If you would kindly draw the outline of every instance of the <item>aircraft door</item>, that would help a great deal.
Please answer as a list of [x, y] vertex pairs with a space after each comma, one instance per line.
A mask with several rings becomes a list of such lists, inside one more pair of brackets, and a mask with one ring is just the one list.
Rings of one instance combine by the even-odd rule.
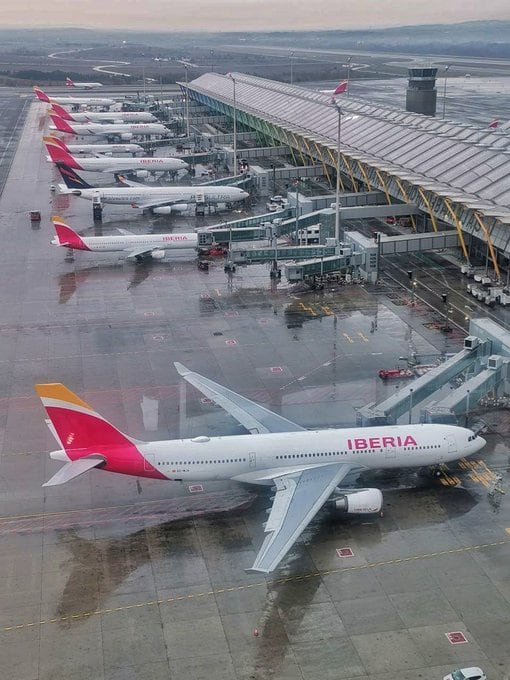
[[457, 452], [457, 445], [455, 437], [452, 435], [447, 435], [448, 453], [453, 453]]
[[385, 449], [385, 458], [388, 459], [392, 459], [396, 458], [396, 454], [397, 450], [396, 447], [392, 446], [387, 446]]
[[256, 456], [255, 452], [250, 452], [249, 455], [249, 465], [250, 469], [255, 469], [256, 467]]

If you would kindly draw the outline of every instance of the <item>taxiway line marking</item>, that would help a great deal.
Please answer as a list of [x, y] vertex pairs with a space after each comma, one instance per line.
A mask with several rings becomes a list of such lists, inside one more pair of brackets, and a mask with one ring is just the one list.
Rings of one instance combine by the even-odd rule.
[[[117, 607], [100, 609], [30, 622], [16, 624], [0, 628], [0, 632], [7, 632], [54, 623], [73, 620], [74, 621], [93, 616], [97, 616], [139, 608], [164, 605], [205, 596], [214, 596], [225, 593], [238, 592], [251, 588], [274, 586], [290, 582], [294, 582], [312, 578], [319, 578], [331, 575], [377, 568], [413, 561], [492, 548], [506, 545], [510, 545], [510, 538], [498, 541], [473, 545], [469, 545], [451, 549], [415, 555], [348, 567], [342, 567], [272, 580], [266, 580], [253, 583], [215, 589], [198, 593], [191, 593], [159, 600], [153, 600], [129, 604]], [[510, 534], [510, 527], [504, 530]]]

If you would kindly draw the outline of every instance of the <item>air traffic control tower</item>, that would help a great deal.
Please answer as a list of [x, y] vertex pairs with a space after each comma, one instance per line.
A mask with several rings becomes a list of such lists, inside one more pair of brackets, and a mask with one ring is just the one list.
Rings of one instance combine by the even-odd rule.
[[410, 112], [419, 113], [431, 116], [435, 116], [436, 111], [437, 91], [435, 86], [436, 82], [437, 68], [424, 67], [418, 68], [408, 68], [409, 74], [408, 86], [406, 92], [406, 110]]

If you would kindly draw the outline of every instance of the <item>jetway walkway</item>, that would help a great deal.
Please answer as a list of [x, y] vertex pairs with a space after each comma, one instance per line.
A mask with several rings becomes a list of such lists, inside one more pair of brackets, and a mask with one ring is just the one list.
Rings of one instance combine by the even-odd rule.
[[420, 421], [430, 423], [456, 423], [459, 415], [469, 416], [470, 409], [492, 390], [496, 390], [503, 379], [508, 365], [501, 361], [496, 368], [488, 368], [475, 375], [441, 400], [430, 404], [422, 411]]
[[465, 348], [441, 364], [415, 380], [411, 384], [401, 387], [398, 392], [382, 402], [365, 406], [360, 409], [357, 414], [357, 424], [363, 426], [395, 424], [400, 417], [422, 401], [429, 397], [451, 380], [461, 373], [474, 366], [477, 360], [487, 352], [490, 345], [485, 343], [481, 343], [471, 350]]

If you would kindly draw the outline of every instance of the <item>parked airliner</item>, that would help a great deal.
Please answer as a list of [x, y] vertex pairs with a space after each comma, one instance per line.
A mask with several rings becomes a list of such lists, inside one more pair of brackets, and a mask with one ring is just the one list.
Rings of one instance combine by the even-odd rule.
[[166, 250], [185, 249], [193, 249], [197, 247], [197, 233], [176, 233], [135, 235], [124, 229], [119, 229], [122, 235], [98, 236], [81, 236], [65, 223], [61, 217], [53, 216], [52, 221], [55, 229], [56, 235], [51, 244], [75, 250], [94, 252], [124, 252], [127, 258], [133, 258], [140, 260], [147, 256], [160, 260], [164, 258]]
[[84, 180], [72, 169], [61, 163], [56, 163], [67, 189], [62, 188], [62, 193], [69, 193], [90, 200], [99, 200], [106, 203], [130, 205], [134, 208], [150, 210], [156, 214], [169, 214], [175, 212], [185, 212], [192, 204], [201, 203], [211, 204], [239, 202], [245, 199], [250, 195], [245, 191], [235, 186], [209, 185], [162, 187], [148, 187], [129, 181], [125, 187], [93, 187]]
[[77, 153], [81, 153], [104, 156], [110, 156], [119, 153], [140, 153], [145, 151], [139, 144], [129, 143], [95, 144], [66, 144], [59, 138], [51, 136], [43, 137], [43, 141], [58, 146], [68, 153], [72, 154]]
[[171, 157], [132, 157], [120, 158], [108, 157], [84, 158], [78, 159], [74, 157], [57, 144], [45, 137], [44, 142], [51, 160], [55, 163], [63, 163], [71, 168], [88, 172], [135, 173], [142, 177], [152, 173], [158, 173], [186, 171], [189, 165], [182, 159]]
[[99, 82], [93, 82], [73, 81], [70, 77], [66, 77], [66, 86], [74, 88], [90, 90], [88, 89], [103, 88], [103, 84]]
[[55, 102], [62, 105], [77, 106], [83, 105], [86, 106], [103, 107], [107, 108], [115, 104], [115, 100], [109, 98], [87, 97], [71, 97], [49, 96], [41, 89], [35, 86], [33, 89], [37, 99], [46, 103], [51, 103]]
[[87, 123], [71, 123], [61, 118], [50, 113], [50, 118], [54, 124], [49, 128], [77, 136], [81, 136], [85, 135], [115, 137], [125, 140], [129, 140], [134, 136], [140, 136], [159, 135], [166, 136], [170, 134], [169, 130], [166, 126], [158, 122], [144, 123], [119, 123], [115, 124]]
[[78, 123], [97, 122], [123, 123], [128, 122], [147, 122], [158, 121], [152, 113], [145, 111], [120, 111], [112, 110], [105, 112], [94, 112], [90, 111], [82, 112], [70, 112], [60, 105], [56, 103], [52, 103], [52, 107], [49, 112], [65, 120]]
[[66, 464], [44, 486], [62, 484], [93, 468], [106, 471], [155, 479], [177, 481], [233, 480], [246, 483], [275, 485], [274, 501], [265, 526], [266, 537], [251, 569], [265, 574], [274, 570], [321, 507], [329, 501], [340, 511], [351, 514], [378, 514], [382, 507], [382, 492], [378, 489], [343, 488], [339, 486], [349, 473], [378, 468], [437, 466], [476, 453], [485, 445], [485, 440], [468, 429], [451, 425], [431, 424], [319, 430], [309, 431], [176, 362], [176, 369], [184, 379], [236, 418], [252, 434], [228, 436], [204, 436], [166, 441], [143, 442], [125, 435], [62, 384], [44, 384], [35, 386], [48, 415], [50, 429], [60, 447], [49, 456]]

